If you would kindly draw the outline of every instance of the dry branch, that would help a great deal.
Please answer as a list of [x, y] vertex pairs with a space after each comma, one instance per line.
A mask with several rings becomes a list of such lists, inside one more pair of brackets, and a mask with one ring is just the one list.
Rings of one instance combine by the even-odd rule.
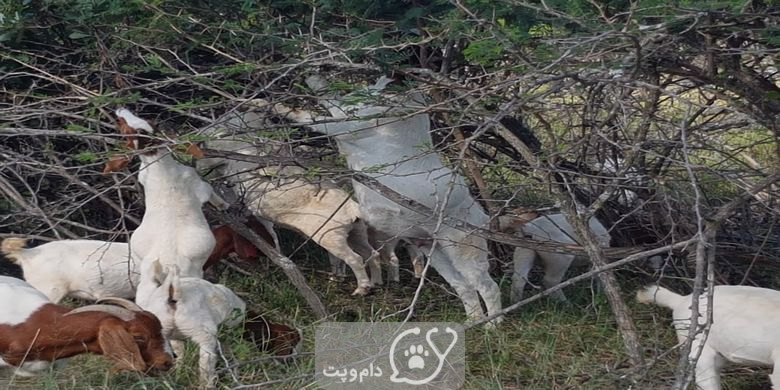
[[[378, 192], [399, 205], [423, 215], [433, 215], [434, 211], [429, 208], [390, 189], [367, 175], [357, 172], [348, 173], [348, 168], [338, 168], [333, 165], [324, 162], [296, 157], [270, 156], [252, 156], [209, 149], [203, 149], [208, 157], [217, 157], [257, 163], [261, 166], [290, 165], [305, 167], [318, 166], [342, 174], [348, 174], [356, 181]], [[535, 240], [505, 233], [492, 231], [445, 215], [442, 220], [444, 224], [462, 231], [504, 244], [529, 248], [542, 251], [578, 255], [587, 255], [586, 251], [582, 246]], [[611, 258], [621, 258], [641, 250], [643, 248], [635, 247], [633, 248], [604, 248], [604, 252]]]
[[304, 276], [293, 262], [287, 257], [278, 252], [275, 248], [260, 237], [252, 230], [241, 222], [239, 219], [226, 212], [221, 212], [214, 209], [209, 205], [205, 210], [208, 215], [215, 218], [235, 231], [248, 240], [269, 257], [269, 259], [281, 268], [285, 274], [302, 295], [311, 308], [317, 319], [325, 319], [328, 315], [328, 311], [314, 290], [307, 284]]

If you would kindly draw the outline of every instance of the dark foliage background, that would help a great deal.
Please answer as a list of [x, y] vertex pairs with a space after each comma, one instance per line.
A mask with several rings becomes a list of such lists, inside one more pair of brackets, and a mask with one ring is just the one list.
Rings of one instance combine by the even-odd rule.
[[[122, 149], [113, 125], [113, 109], [124, 104], [184, 140], [202, 140], [199, 129], [219, 123], [222, 117], [255, 97], [315, 109], [312, 93], [303, 80], [312, 73], [326, 76], [332, 94], [346, 94], [385, 74], [396, 80], [391, 89], [420, 89], [429, 99], [437, 149], [470, 180], [474, 192], [493, 215], [515, 206], [548, 207], [561, 203], [551, 189], [559, 188], [593, 210], [611, 230], [614, 246], [665, 246], [695, 236], [721, 207], [748, 192], [755, 192], [720, 224], [714, 241], [716, 282], [778, 286], [780, 238], [777, 233], [780, 113], [777, 60], [780, 49], [780, 12], [775, 1], [560, 1], [414, 0], [224, 1], [0, 0], [0, 237], [22, 235], [40, 240], [79, 238], [126, 241], [142, 215], [143, 205], [140, 189], [131, 173], [101, 176], [102, 162]], [[253, 136], [290, 141], [297, 153], [316, 153], [324, 161], [341, 164], [330, 141], [277, 120], [275, 126]], [[693, 249], [670, 252], [664, 273], [684, 278], [695, 277]], [[539, 161], [535, 165], [495, 130], [501, 124], [515, 133]], [[492, 248], [500, 263], [507, 263], [510, 248]], [[626, 189], [636, 193], [636, 202], [626, 202]], [[659, 277], [644, 268], [645, 280]]]

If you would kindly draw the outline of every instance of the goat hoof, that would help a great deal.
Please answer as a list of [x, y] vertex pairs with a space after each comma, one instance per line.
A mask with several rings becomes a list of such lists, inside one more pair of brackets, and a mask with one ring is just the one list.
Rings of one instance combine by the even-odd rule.
[[360, 286], [362, 287], [359, 287], [350, 295], [355, 296], [364, 296], [368, 295], [370, 288], [371, 287]]

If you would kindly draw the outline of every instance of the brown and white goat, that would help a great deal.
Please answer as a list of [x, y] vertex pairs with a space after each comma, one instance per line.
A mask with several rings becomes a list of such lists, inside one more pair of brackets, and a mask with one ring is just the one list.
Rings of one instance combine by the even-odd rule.
[[0, 309], [0, 367], [14, 367], [16, 375], [29, 376], [46, 369], [55, 361], [86, 353], [103, 355], [114, 362], [118, 369], [134, 371], [150, 374], [170, 369], [174, 364], [170, 346], [163, 336], [161, 323], [154, 315], [141, 309], [131, 302], [117, 298], [105, 299], [124, 306], [104, 305], [92, 305], [74, 309], [53, 304], [40, 292], [22, 280], [0, 275], [0, 295], [4, 301], [13, 304], [4, 304]]

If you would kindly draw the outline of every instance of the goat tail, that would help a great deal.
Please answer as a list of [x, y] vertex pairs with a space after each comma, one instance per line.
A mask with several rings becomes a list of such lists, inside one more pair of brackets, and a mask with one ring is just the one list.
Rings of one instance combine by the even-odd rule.
[[26, 244], [29, 239], [23, 238], [5, 238], [0, 246], [0, 252], [13, 262], [18, 264], [21, 260], [20, 252], [26, 248]]
[[637, 291], [636, 298], [639, 303], [648, 304], [654, 304], [665, 307], [673, 310], [685, 297], [675, 293], [665, 288], [655, 285], [650, 285]]

